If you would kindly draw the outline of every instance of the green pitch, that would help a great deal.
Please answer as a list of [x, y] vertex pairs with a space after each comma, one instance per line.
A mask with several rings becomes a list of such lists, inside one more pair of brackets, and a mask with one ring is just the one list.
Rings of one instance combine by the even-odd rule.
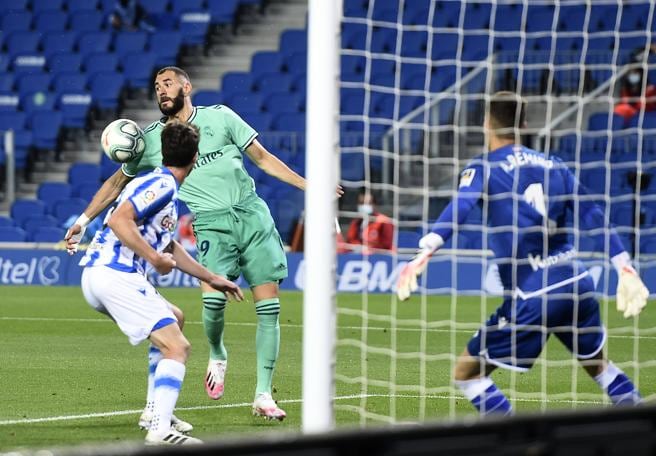
[[[0, 452], [21, 447], [35, 448], [93, 442], [140, 441], [145, 434], [135, 426], [145, 398], [147, 364], [145, 344], [133, 348], [112, 322], [88, 307], [78, 288], [0, 287]], [[480, 321], [498, 305], [498, 300], [488, 299], [483, 308], [479, 297], [413, 297], [408, 303], [396, 303], [387, 295], [339, 295], [338, 300], [339, 343], [337, 349], [337, 419], [339, 426], [391, 421], [441, 420], [472, 413], [472, 407], [450, 387], [450, 372], [454, 356], [460, 352]], [[295, 431], [300, 428], [302, 317], [302, 293], [285, 293], [282, 297], [282, 346], [275, 378], [276, 397], [289, 416], [284, 423], [266, 422], [249, 414], [255, 383], [255, 315], [252, 301], [228, 304], [226, 340], [230, 359], [226, 382], [226, 396], [218, 402], [207, 399], [202, 385], [208, 354], [200, 322], [200, 295], [196, 289], [163, 290], [166, 297], [184, 310], [187, 320], [184, 331], [192, 344], [192, 352], [176, 414], [196, 427], [193, 435], [210, 440], [247, 432]], [[528, 374], [515, 375], [498, 370], [493, 377], [508, 394], [517, 412], [600, 406], [605, 402], [596, 385], [572, 362], [567, 352], [553, 339], [535, 368]], [[602, 311], [611, 333], [607, 345], [611, 358], [639, 383], [643, 397], [656, 394], [656, 313], [648, 307], [637, 324], [622, 319], [608, 302]]]

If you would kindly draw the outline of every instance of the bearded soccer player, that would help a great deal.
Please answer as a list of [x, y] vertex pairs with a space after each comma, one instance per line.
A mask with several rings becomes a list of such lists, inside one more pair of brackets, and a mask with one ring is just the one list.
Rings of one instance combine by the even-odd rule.
[[570, 212], [578, 218], [580, 226], [592, 232], [599, 250], [603, 251], [608, 240], [610, 260], [618, 274], [617, 307], [626, 318], [637, 316], [646, 305], [649, 292], [632, 266], [630, 257], [614, 230], [609, 230], [602, 210], [586, 196], [586, 190], [561, 160], [519, 145], [519, 132], [524, 124], [525, 103], [519, 96], [510, 92], [499, 92], [491, 98], [485, 124], [489, 152], [475, 158], [461, 174], [457, 195], [438, 218], [431, 232], [420, 240], [420, 254], [401, 271], [397, 291], [399, 298], [405, 301], [417, 287], [417, 278], [426, 268], [429, 258], [451, 237], [455, 226], [464, 222], [472, 208], [479, 203], [488, 205], [489, 244], [495, 255], [506, 296], [504, 302], [472, 338], [456, 362], [455, 383], [481, 414], [511, 414], [511, 404], [488, 375], [498, 367], [522, 372], [530, 369], [551, 334], [558, 338], [579, 361], [587, 372], [607, 394], [614, 404], [633, 405], [641, 401], [640, 394], [625, 373], [606, 358], [603, 352], [606, 336], [592, 278], [584, 265], [576, 259], [576, 251], [568, 238], [565, 221]]
[[[269, 419], [282, 420], [287, 416], [272, 398], [272, 379], [279, 351], [280, 337], [279, 315], [280, 307], [278, 283], [287, 277], [287, 264], [282, 242], [266, 204], [256, 193], [253, 179], [246, 173], [243, 153], [266, 173], [301, 190], [305, 190], [305, 180], [264, 148], [257, 139], [257, 132], [226, 106], [193, 106], [190, 98], [192, 86], [187, 72], [177, 67], [165, 67], [157, 72], [154, 86], [159, 108], [165, 116], [145, 129], [146, 150], [140, 158], [126, 164], [104, 183], [78, 221], [66, 235], [68, 251], [74, 251], [86, 224], [108, 206], [127, 183], [139, 173], [161, 165], [160, 134], [168, 120], [177, 119], [197, 126], [201, 135], [198, 160], [193, 171], [181, 186], [179, 196], [194, 214], [199, 262], [213, 272], [233, 280], [243, 274], [252, 291], [257, 317], [256, 345], [257, 375], [253, 414]], [[220, 399], [223, 395], [228, 356], [223, 340], [226, 296], [201, 282], [203, 305], [203, 323], [210, 347], [210, 354], [204, 388], [211, 399]]]

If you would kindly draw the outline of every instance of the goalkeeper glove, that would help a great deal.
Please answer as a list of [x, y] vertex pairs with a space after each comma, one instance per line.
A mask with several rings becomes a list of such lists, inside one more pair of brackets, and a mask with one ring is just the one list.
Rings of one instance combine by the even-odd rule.
[[433, 253], [439, 249], [444, 243], [442, 237], [435, 233], [430, 233], [420, 239], [419, 243], [420, 251], [409, 263], [405, 265], [401, 271], [397, 285], [397, 296], [402, 301], [407, 300], [412, 292], [416, 291], [418, 287], [417, 281], [417, 277], [423, 273], [427, 269], [428, 262]]
[[649, 291], [644, 284], [634, 269], [629, 265], [625, 265], [619, 272], [619, 277], [616, 298], [617, 311], [623, 312], [624, 319], [637, 316], [646, 305], [649, 295]]

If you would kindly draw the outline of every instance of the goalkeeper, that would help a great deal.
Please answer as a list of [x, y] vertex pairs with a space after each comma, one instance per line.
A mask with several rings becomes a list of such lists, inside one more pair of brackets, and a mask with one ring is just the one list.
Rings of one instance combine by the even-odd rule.
[[[198, 160], [193, 170], [180, 189], [179, 196], [189, 207], [195, 216], [194, 228], [196, 236], [199, 262], [213, 272], [236, 280], [242, 273], [250, 286], [254, 299], [257, 318], [256, 342], [257, 382], [253, 413], [270, 419], [283, 420], [286, 415], [272, 398], [272, 378], [279, 351], [280, 337], [279, 315], [280, 309], [278, 283], [287, 276], [286, 258], [282, 243], [266, 203], [256, 194], [253, 180], [244, 169], [244, 153], [265, 172], [300, 189], [305, 189], [305, 180], [270, 153], [256, 140], [257, 132], [226, 106], [193, 106], [191, 102], [192, 84], [186, 72], [178, 67], [165, 67], [157, 72], [154, 87], [160, 110], [165, 116], [145, 129], [146, 150], [140, 158], [126, 164], [104, 183], [78, 221], [66, 235], [69, 251], [74, 251], [84, 226], [114, 200], [128, 181], [138, 174], [162, 164], [160, 135], [167, 121], [176, 118], [197, 126], [201, 134]], [[211, 399], [220, 399], [224, 392], [224, 380], [227, 363], [227, 352], [223, 342], [225, 308], [227, 301], [225, 295], [202, 282], [203, 317], [204, 329], [210, 345], [210, 358], [205, 379], [205, 388]]]
[[488, 376], [498, 367], [519, 371], [529, 370], [551, 334], [558, 338], [579, 360], [586, 371], [608, 395], [614, 404], [633, 405], [641, 401], [640, 395], [627, 375], [606, 358], [603, 351], [606, 333], [601, 321], [599, 305], [594, 296], [594, 284], [589, 272], [576, 258], [576, 251], [570, 242], [565, 227], [566, 214], [571, 210], [583, 228], [591, 231], [600, 250], [609, 242], [611, 261], [618, 273], [617, 306], [626, 318], [637, 316], [645, 306], [649, 293], [631, 264], [630, 257], [612, 228], [608, 239], [603, 211], [586, 196], [586, 191], [560, 160], [519, 145], [519, 128], [524, 126], [525, 103], [519, 96], [509, 92], [499, 92], [492, 96], [484, 125], [489, 152], [474, 159], [461, 174], [457, 195], [437, 220], [431, 232], [420, 240], [421, 253], [402, 269], [397, 287], [398, 299], [405, 300], [417, 287], [417, 277], [425, 270], [430, 257], [450, 238], [456, 225], [463, 223], [473, 206], [480, 203], [487, 206], [490, 246], [495, 255], [506, 296], [504, 302], [472, 338], [455, 363], [455, 383], [482, 414], [511, 414], [511, 404]]

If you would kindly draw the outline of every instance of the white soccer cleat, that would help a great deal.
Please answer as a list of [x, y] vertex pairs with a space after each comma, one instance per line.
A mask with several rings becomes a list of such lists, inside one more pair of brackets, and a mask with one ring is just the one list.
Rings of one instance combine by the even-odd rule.
[[[185, 434], [191, 432], [193, 429], [193, 425], [178, 418], [174, 415], [172, 415], [171, 420], [171, 428], [176, 431]], [[152, 418], [152, 413], [144, 411], [139, 419], [139, 427], [143, 430], [149, 430], [151, 424]]]
[[163, 434], [156, 434], [155, 432], [149, 431], [145, 439], [145, 445], [151, 446], [154, 445], [189, 445], [200, 444], [204, 443], [200, 439], [194, 438], [171, 429], [171, 430]]
[[275, 401], [274, 401], [269, 393], [261, 393], [256, 397], [252, 407], [253, 415], [257, 416], [261, 416], [268, 420], [274, 420], [283, 421], [286, 416], [285, 411], [278, 407]]
[[222, 398], [224, 394], [224, 384], [225, 374], [227, 367], [227, 360], [210, 360], [209, 362], [205, 379], [205, 389], [208, 395], [212, 399], [217, 400]]

